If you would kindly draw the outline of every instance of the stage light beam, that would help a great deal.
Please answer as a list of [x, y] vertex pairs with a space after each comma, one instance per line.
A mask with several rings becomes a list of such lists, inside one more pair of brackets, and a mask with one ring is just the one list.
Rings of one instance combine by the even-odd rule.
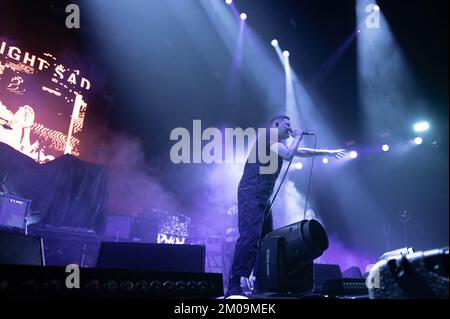
[[424, 132], [428, 130], [429, 130], [430, 126], [428, 122], [424, 121], [420, 122], [419, 122], [415, 124], [414, 124], [413, 128], [415, 132]]
[[247, 14], [245, 13], [241, 13], [240, 16], [241, 20], [245, 21], [247, 18]]
[[284, 52], [283, 50], [283, 56], [286, 58], [288, 58], [290, 55], [289, 51], [285, 50]]
[[277, 39], [273, 39], [271, 42], [271, 45], [275, 47], [277, 47], [279, 44]]
[[357, 46], [359, 98], [363, 111], [364, 126], [375, 131], [390, 131], [395, 134], [401, 134], [402, 127], [410, 125], [404, 115], [412, 105], [416, 105], [417, 101], [423, 99], [409, 67], [403, 51], [392, 30], [388, 21], [374, 0], [357, 0], [356, 5], [357, 28], [362, 31], [358, 34]]
[[234, 2], [231, 0], [225, 0], [225, 3], [229, 5], [230, 5]]

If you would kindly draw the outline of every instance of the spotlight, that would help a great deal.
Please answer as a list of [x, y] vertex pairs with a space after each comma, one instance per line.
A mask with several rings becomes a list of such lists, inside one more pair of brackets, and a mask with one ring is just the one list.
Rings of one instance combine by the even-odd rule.
[[389, 151], [390, 147], [388, 144], [384, 144], [382, 147], [382, 150], [385, 152]]
[[425, 121], [421, 122], [415, 123], [413, 127], [415, 132], [422, 132], [427, 131], [430, 127], [429, 123]]
[[295, 166], [295, 167], [297, 170], [301, 170], [303, 168], [303, 164], [299, 162], [300, 163], [296, 163]]
[[278, 40], [277, 39], [273, 39], [271, 42], [271, 45], [275, 47], [278, 46]]
[[260, 254], [261, 258], [259, 264], [259, 278], [261, 286], [264, 290], [283, 293], [288, 292], [302, 292], [314, 289], [313, 275], [313, 261], [322, 255], [328, 249], [329, 245], [328, 235], [322, 225], [317, 220], [303, 220], [303, 221], [289, 225], [273, 231], [265, 236], [260, 245]]
[[230, 5], [230, 3], [231, 5], [233, 1], [231, 0], [225, 0], [226, 4]]
[[377, 5], [374, 6], [374, 11], [380, 11], [380, 7]]
[[241, 20], [246, 20], [247, 18], [247, 14], [245, 13], [241, 13], [240, 16]]
[[289, 51], [283, 51], [283, 56], [286, 58], [288, 58], [290, 55]]
[[357, 158], [358, 157], [358, 153], [356, 151], [352, 151], [349, 153], [349, 157], [353, 159]]
[[323, 164], [328, 164], [329, 161], [328, 158], [323, 158], [322, 160]]
[[423, 139], [420, 137], [416, 137], [414, 140], [415, 144], [417, 145], [421, 145], [423, 143]]

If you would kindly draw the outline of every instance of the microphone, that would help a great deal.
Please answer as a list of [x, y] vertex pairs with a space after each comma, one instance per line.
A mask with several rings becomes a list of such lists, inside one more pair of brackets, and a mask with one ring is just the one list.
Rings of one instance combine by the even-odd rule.
[[[301, 136], [302, 134], [302, 136], [305, 135], [315, 135], [315, 133], [309, 132], [302, 132]], [[289, 134], [292, 136], [293, 129], [289, 129]]]
[[4, 129], [10, 130], [14, 129], [12, 127], [7, 124], [0, 124], [0, 125], [4, 127]]
[[1, 117], [0, 116], [0, 120], [6, 122], [2, 124], [0, 124], [0, 125], [4, 127], [4, 128], [8, 130], [12, 130], [13, 128], [9, 125], [9, 121]]

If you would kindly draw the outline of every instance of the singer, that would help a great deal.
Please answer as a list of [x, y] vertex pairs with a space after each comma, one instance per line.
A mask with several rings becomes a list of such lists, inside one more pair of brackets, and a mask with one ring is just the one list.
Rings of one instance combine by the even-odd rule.
[[[270, 122], [270, 128], [276, 129], [277, 138], [269, 138], [270, 129], [266, 129], [266, 154], [273, 152], [278, 160], [277, 171], [272, 174], [261, 174], [260, 169], [263, 165], [258, 158], [256, 162], [247, 160], [238, 188], [238, 221], [239, 237], [235, 245], [233, 261], [231, 266], [229, 284], [225, 297], [236, 295], [244, 295], [240, 283], [241, 277], [250, 277], [252, 270], [256, 280], [254, 289], [257, 293], [259, 289], [258, 278], [258, 247], [260, 239], [273, 230], [271, 211], [267, 209], [270, 203], [270, 198], [284, 161], [290, 161], [295, 157], [329, 156], [338, 159], [346, 154], [343, 149], [333, 150], [316, 150], [304, 148], [298, 148], [304, 134], [300, 129], [291, 129], [290, 118], [285, 115], [280, 115], [273, 118]], [[252, 150], [259, 154], [257, 148], [259, 144], [256, 140]], [[294, 139], [288, 147], [286, 142], [290, 135]]]

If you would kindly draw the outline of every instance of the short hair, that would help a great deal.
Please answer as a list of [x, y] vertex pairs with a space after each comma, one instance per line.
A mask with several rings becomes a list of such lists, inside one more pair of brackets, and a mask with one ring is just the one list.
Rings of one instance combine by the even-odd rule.
[[274, 117], [273, 117], [270, 122], [270, 125], [273, 126], [275, 122], [283, 120], [290, 120], [290, 118], [286, 115], [278, 115]]

